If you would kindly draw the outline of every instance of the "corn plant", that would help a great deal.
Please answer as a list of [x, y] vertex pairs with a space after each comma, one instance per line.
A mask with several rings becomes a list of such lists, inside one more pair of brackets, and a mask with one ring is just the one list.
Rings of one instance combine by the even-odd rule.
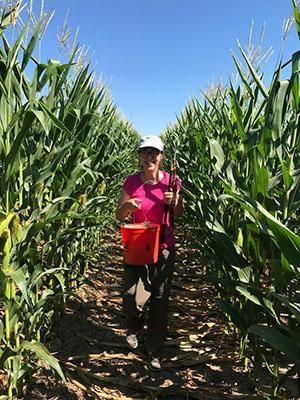
[[[98, 88], [89, 65], [83, 65], [74, 70], [79, 49], [75, 48], [69, 59], [64, 64], [50, 58], [45, 64], [35, 59], [35, 49], [40, 46], [41, 31], [45, 23], [44, 16], [32, 26], [31, 14], [20, 30], [12, 25], [12, 17], [20, 10], [19, 3], [8, 11], [3, 7], [0, 22], [0, 32], [2, 43], [0, 47], [0, 259], [0, 366], [7, 374], [7, 399], [21, 393], [26, 382], [36, 369], [47, 363], [60, 379], [65, 379], [57, 360], [46, 348], [45, 343], [50, 336], [53, 323], [64, 309], [65, 301], [84, 278], [84, 273], [88, 264], [88, 255], [97, 244], [100, 233], [114, 220], [110, 215], [125, 168], [133, 168], [131, 154], [137, 143], [138, 135], [129, 123], [121, 118], [104, 85]], [[14, 31], [12, 44], [7, 38], [6, 32]], [[27, 74], [30, 65], [31, 79]]]
[[[298, 340], [299, 322], [298, 318], [300, 241], [299, 236], [300, 205], [299, 114], [299, 52], [294, 53], [286, 63], [279, 62], [269, 87], [264, 84], [262, 72], [250, 59], [246, 52], [240, 47], [242, 62], [233, 54], [233, 59], [240, 79], [238, 84], [231, 81], [224, 87], [220, 86], [203, 95], [204, 101], [194, 98], [177, 118], [176, 123], [168, 127], [164, 135], [170, 152], [175, 145], [178, 156], [179, 172], [182, 176], [187, 206], [188, 222], [196, 237], [201, 237], [198, 247], [214, 256], [206, 277], [216, 284], [220, 298], [220, 309], [240, 336], [240, 353], [244, 356], [246, 369], [249, 357], [263, 357], [265, 363], [271, 353], [260, 351], [255, 354], [248, 345], [262, 338], [275, 349], [268, 363], [275, 362], [279, 350], [289, 358], [293, 350], [298, 354]], [[295, 21], [299, 36], [299, 6], [292, 0]], [[290, 79], [281, 79], [282, 69], [290, 68]], [[276, 338], [282, 335], [287, 339], [276, 346]], [[288, 323], [283, 323], [283, 316], [288, 314]]]

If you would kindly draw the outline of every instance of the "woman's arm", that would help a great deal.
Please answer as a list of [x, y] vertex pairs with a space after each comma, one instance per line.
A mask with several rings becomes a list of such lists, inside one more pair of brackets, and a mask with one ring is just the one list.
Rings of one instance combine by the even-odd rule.
[[168, 191], [164, 193], [164, 200], [165, 204], [170, 205], [172, 206], [173, 212], [175, 217], [179, 217], [183, 212], [183, 202], [182, 198], [179, 193], [171, 192]]
[[182, 215], [184, 208], [183, 200], [180, 194], [178, 193], [173, 193], [174, 197], [173, 195], [172, 206], [173, 212], [175, 217], [179, 217]]
[[123, 188], [122, 191], [118, 204], [116, 211], [116, 218], [121, 221], [122, 221], [127, 217], [133, 212], [139, 209], [140, 209], [141, 205], [140, 206], [141, 200], [137, 198], [130, 198], [129, 196]]

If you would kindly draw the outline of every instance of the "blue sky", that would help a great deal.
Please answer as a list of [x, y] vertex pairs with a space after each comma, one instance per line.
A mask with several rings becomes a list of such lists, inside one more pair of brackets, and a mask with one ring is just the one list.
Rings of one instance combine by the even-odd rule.
[[[264, 23], [266, 27], [263, 50], [273, 46], [274, 54], [265, 67], [267, 84], [275, 67], [280, 47], [283, 20], [291, 16], [292, 8], [290, 0], [218, 0], [212, 1], [194, 0], [96, 0], [45, 0], [45, 10], [55, 9], [55, 13], [42, 42], [42, 60], [49, 58], [59, 58], [59, 44], [56, 36], [58, 29], [62, 27], [65, 15], [68, 9], [68, 23], [73, 35], [79, 26], [78, 42], [90, 48], [97, 75], [101, 75], [109, 84], [113, 100], [141, 134], [160, 134], [168, 124], [174, 122], [176, 116], [193, 96], [201, 97], [201, 90], [205, 90], [213, 80], [217, 82], [221, 76], [224, 83], [235, 74], [235, 69], [231, 56], [231, 50], [238, 54], [237, 39], [245, 47], [252, 19], [254, 23], [253, 40], [256, 45]], [[283, 59], [287, 60], [293, 52], [299, 49], [299, 42], [294, 25], [285, 43]], [[41, 1], [35, 0], [35, 7]]]

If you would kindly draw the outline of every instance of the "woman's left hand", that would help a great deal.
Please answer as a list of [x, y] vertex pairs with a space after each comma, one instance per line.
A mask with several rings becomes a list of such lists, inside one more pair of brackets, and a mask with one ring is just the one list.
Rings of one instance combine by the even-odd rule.
[[167, 190], [164, 194], [164, 203], [168, 205], [169, 205], [173, 203], [176, 207], [176, 203], [178, 196], [178, 194], [174, 192], [168, 191]]

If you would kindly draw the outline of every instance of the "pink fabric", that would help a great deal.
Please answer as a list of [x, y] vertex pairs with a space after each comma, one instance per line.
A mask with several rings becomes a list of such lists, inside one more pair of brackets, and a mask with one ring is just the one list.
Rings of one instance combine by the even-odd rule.
[[[136, 223], [144, 222], [145, 219], [153, 223], [163, 224], [165, 205], [163, 201], [164, 194], [168, 189], [170, 174], [163, 170], [163, 179], [158, 183], [153, 185], [143, 182], [139, 173], [129, 176], [125, 181], [123, 187], [130, 198], [138, 198], [142, 200], [141, 205], [141, 209], [133, 213], [133, 222]], [[175, 242], [174, 240], [173, 229], [170, 223], [170, 213], [168, 213], [166, 233], [166, 239], [162, 246], [167, 247], [174, 246]], [[175, 191], [179, 192], [181, 185], [180, 179], [176, 176], [175, 183]]]

